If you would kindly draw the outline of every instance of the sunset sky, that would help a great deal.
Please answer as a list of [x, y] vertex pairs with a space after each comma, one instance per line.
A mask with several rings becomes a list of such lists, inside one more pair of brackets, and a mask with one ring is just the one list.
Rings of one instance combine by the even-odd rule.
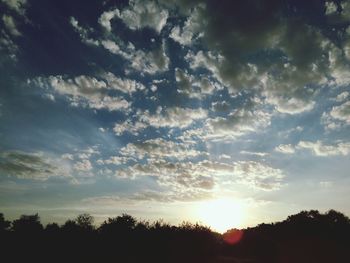
[[39, 213], [44, 223], [54, 221], [61, 223], [81, 213], [91, 213], [98, 223], [107, 218], [125, 213], [147, 220], [163, 219], [176, 225], [184, 220], [204, 223], [219, 231], [234, 227], [243, 227], [285, 219], [290, 214], [309, 209], [328, 210], [333, 208], [350, 216], [350, 1], [224, 0], [160, 1], [0, 0], [0, 212], [10, 219], [26, 214]]

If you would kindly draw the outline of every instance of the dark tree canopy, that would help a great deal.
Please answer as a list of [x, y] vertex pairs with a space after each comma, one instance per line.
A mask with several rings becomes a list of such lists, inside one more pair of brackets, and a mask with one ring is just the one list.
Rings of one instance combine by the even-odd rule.
[[202, 225], [185, 222], [177, 226], [173, 226], [161, 220], [151, 223], [144, 221], [140, 221], [127, 214], [107, 219], [98, 227], [94, 225], [94, 218], [88, 214], [80, 214], [73, 220], [68, 220], [61, 226], [55, 223], [47, 224], [44, 229], [37, 214], [21, 216], [12, 222], [5, 220], [4, 215], [0, 213], [0, 238], [4, 251], [3, 257], [10, 257], [12, 262], [48, 262], [52, 261], [63, 262], [160, 262], [177, 263], [181, 262], [196, 263], [239, 263], [243, 262], [258, 263], [310, 263], [349, 262], [348, 251], [350, 244], [350, 219], [342, 213], [332, 210], [322, 214], [316, 210], [310, 210], [289, 216], [283, 222], [269, 223], [264, 223], [252, 228], [242, 229], [232, 229], [221, 235]]

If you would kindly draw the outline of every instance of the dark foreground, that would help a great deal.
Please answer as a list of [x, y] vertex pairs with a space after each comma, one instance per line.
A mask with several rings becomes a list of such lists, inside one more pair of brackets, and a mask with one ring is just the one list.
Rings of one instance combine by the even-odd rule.
[[331, 210], [325, 214], [321, 214], [317, 211], [303, 211], [298, 214], [290, 216], [284, 221], [272, 224], [262, 224], [255, 227], [242, 230], [231, 230], [222, 235], [218, 234], [203, 226], [185, 223], [179, 226], [172, 226], [160, 221], [151, 224], [147, 222], [140, 222], [128, 215], [124, 215], [114, 218], [110, 218], [96, 229], [93, 224], [93, 218], [86, 214], [78, 216], [75, 220], [68, 220], [64, 225], [60, 226], [54, 223], [43, 227], [38, 215], [24, 215], [12, 222], [6, 221], [0, 213], [0, 222], [1, 262], [99, 262], [103, 263], [112, 262], [172, 262], [176, 263], [187, 262], [194, 263], [198, 262], [239, 263], [250, 262], [275, 263], [319, 263], [350, 262], [350, 219], [337, 211]]

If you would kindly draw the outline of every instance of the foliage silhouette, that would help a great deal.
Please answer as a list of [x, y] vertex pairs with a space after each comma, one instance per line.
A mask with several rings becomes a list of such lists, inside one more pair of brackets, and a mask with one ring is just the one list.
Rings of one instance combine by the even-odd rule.
[[314, 209], [289, 216], [282, 222], [263, 224], [242, 230], [232, 229], [221, 235], [202, 225], [185, 222], [178, 226], [173, 226], [161, 220], [152, 223], [137, 220], [132, 216], [125, 214], [113, 218], [109, 218], [98, 227], [94, 227], [94, 218], [88, 214], [81, 214], [73, 220], [68, 220], [61, 226], [55, 223], [50, 223], [44, 228], [41, 223], [38, 214], [32, 215], [24, 215], [11, 222], [6, 220], [0, 212], [0, 240], [2, 244], [2, 258], [9, 258], [11, 262], [106, 262], [162, 262], [177, 263], [182, 262], [221, 263], [225, 262], [280, 263], [296, 262], [301, 263], [345, 262], [349, 262], [348, 250], [350, 246], [350, 219], [343, 214], [334, 210], [322, 214]]

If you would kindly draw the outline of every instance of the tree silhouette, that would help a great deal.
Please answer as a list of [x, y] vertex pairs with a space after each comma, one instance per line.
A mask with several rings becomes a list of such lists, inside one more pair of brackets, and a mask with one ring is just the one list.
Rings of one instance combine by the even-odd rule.
[[11, 224], [11, 222], [6, 220], [5, 219], [3, 213], [0, 213], [0, 232], [2, 232], [8, 230]]
[[41, 223], [40, 222], [40, 218], [37, 213], [33, 215], [20, 215], [22, 216], [18, 219], [13, 221], [12, 223], [12, 227], [11, 227], [14, 232], [21, 233], [37, 233], [42, 231], [43, 229], [43, 227]]
[[94, 218], [88, 214], [80, 214], [73, 220], [68, 220], [61, 226], [55, 223], [50, 223], [44, 229], [38, 215], [23, 215], [11, 223], [0, 213], [0, 228], [2, 232], [0, 239], [2, 245], [3, 257], [9, 256], [12, 262], [46, 262], [54, 260], [60, 262], [148, 262], [177, 263], [181, 262], [202, 263], [246, 262], [257, 263], [310, 263], [349, 262], [348, 251], [350, 244], [350, 219], [343, 214], [334, 210], [329, 211], [323, 214], [316, 210], [310, 210], [289, 216], [283, 221], [275, 223], [264, 223], [252, 228], [242, 229], [232, 229], [221, 235], [202, 225], [185, 222], [176, 227], [161, 220], [151, 223], [144, 221], [139, 221], [127, 214], [107, 219], [97, 229], [94, 225]]

